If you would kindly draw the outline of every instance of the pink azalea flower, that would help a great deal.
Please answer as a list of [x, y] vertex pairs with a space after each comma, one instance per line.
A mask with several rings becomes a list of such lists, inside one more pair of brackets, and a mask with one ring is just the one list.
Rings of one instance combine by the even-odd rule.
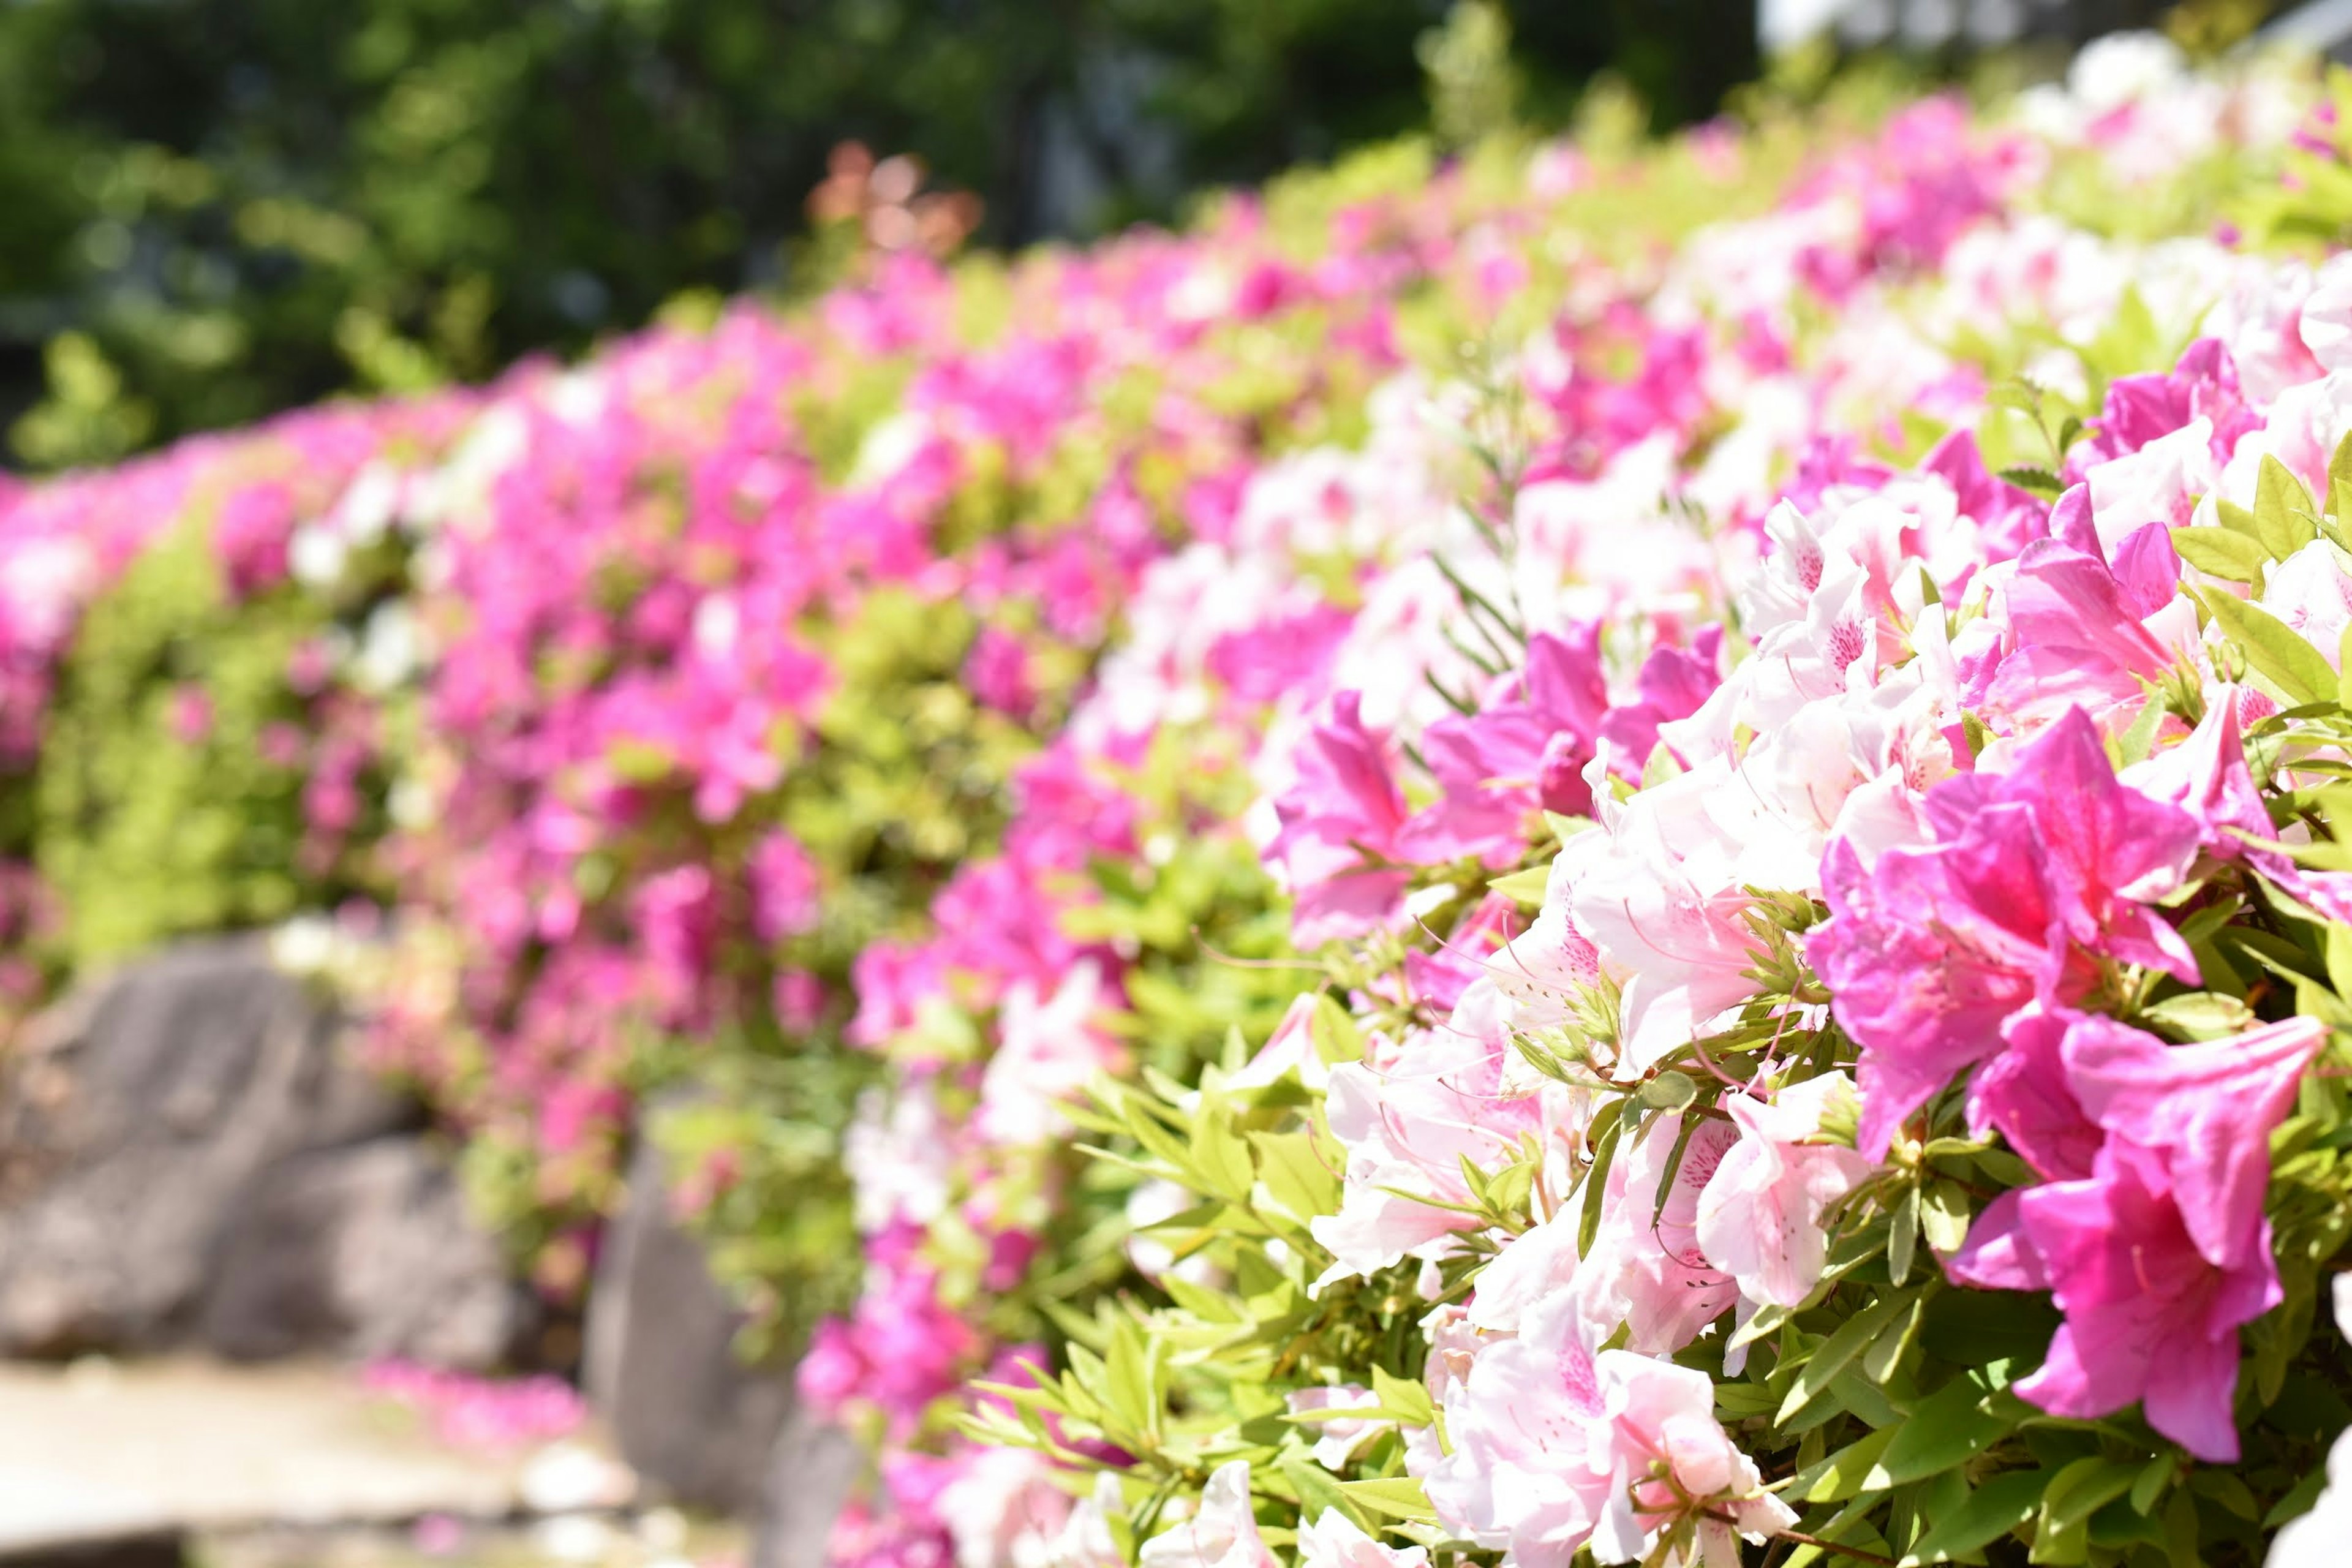
[[1746, 1300], [1795, 1308], [1811, 1293], [1825, 1264], [1828, 1236], [1822, 1220], [1827, 1209], [1874, 1170], [1873, 1163], [1852, 1149], [1820, 1141], [1822, 1118], [1832, 1101], [1853, 1098], [1853, 1086], [1843, 1072], [1833, 1072], [1784, 1086], [1768, 1101], [1745, 1093], [1727, 1096], [1722, 1104], [1738, 1130], [1738, 1142], [1725, 1153], [1697, 1201], [1696, 1236], [1706, 1260], [1734, 1279]]
[[2192, 816], [2120, 784], [2088, 719], [2076, 708], [2017, 752], [2007, 773], [1960, 775], [1934, 787], [1925, 810], [1939, 841], [1924, 848], [1886, 850], [1867, 869], [1850, 845], [1833, 843], [1822, 871], [1832, 918], [1809, 938], [1808, 955], [1832, 990], [1836, 1018], [1863, 1049], [1859, 1074], [1865, 1105], [1857, 1145], [1866, 1156], [1883, 1156], [1895, 1130], [1963, 1068], [1997, 1053], [2003, 1022], [2040, 994], [2064, 1000], [2082, 994], [2084, 958], [2095, 955], [2157, 968], [2193, 982], [2197, 967], [2181, 937], [2145, 904], [2175, 888], [2195, 857], [2201, 834]]
[[[2239, 1355], [2237, 1330], [2282, 1299], [2262, 1205], [2268, 1177], [2268, 1134], [2291, 1107], [2302, 1074], [2326, 1037], [2324, 1025], [2295, 1017], [2229, 1039], [2175, 1047], [2105, 1016], [2024, 1019], [2011, 1031], [2012, 1053], [2032, 1055], [2042, 1131], [2066, 1120], [2049, 1064], [2050, 1043], [2063, 1025], [2057, 1054], [2078, 1110], [2106, 1139], [2088, 1166], [2070, 1179], [2003, 1195], [1979, 1218], [1963, 1250], [1948, 1267], [1953, 1279], [1987, 1288], [2049, 1289], [2066, 1317], [2042, 1369], [2016, 1386], [2020, 1395], [2060, 1415], [2095, 1416], [2140, 1402], [2151, 1425], [2202, 1458], [2232, 1462], [2239, 1452], [2231, 1408]], [[2063, 1158], [2054, 1139], [2028, 1135], [2029, 1157], [2046, 1169], [2080, 1157], [2081, 1126], [2065, 1129]]]
[[1073, 1508], [1071, 1497], [1053, 1481], [1053, 1465], [1035, 1451], [1006, 1447], [971, 1447], [951, 1455], [952, 1475], [937, 1492], [933, 1509], [954, 1542], [957, 1568], [1022, 1568], [1043, 1560], [1066, 1526]]
[[1116, 1039], [1103, 1032], [1095, 1020], [1106, 1001], [1099, 965], [1081, 960], [1069, 971], [1050, 998], [1040, 1001], [1034, 984], [1025, 979], [1015, 984], [1003, 1001], [998, 1026], [999, 1043], [983, 1074], [975, 1126], [983, 1138], [1003, 1144], [1032, 1145], [1045, 1142], [1067, 1126], [1058, 1107], [1077, 1095], [1096, 1074], [1113, 1068], [1124, 1054]]
[[2110, 1135], [2165, 1158], [2174, 1201], [2199, 1251], [2217, 1265], [2231, 1267], [2269, 1258], [2262, 1209], [2269, 1174], [2268, 1135], [2293, 1106], [2303, 1073], [2325, 1042], [2326, 1028], [2318, 1019], [2299, 1016], [2233, 1037], [2179, 1047], [2103, 1016], [2083, 1018], [2067, 1031], [2063, 1049], [2067, 1075], [2087, 1115]]
[[1297, 780], [1275, 804], [1280, 829], [1266, 850], [1267, 862], [1295, 900], [1294, 935], [1301, 948], [1369, 932], [1393, 916], [1409, 879], [1410, 871], [1366, 861], [1395, 857], [1406, 816], [1404, 799], [1391, 773], [1382, 737], [1364, 729], [1358, 693], [1342, 691], [1332, 699], [1328, 716], [1318, 722], [1297, 755]]
[[1712, 1264], [1699, 1242], [1700, 1199], [1739, 1136], [1733, 1127], [1712, 1118], [1700, 1122], [1683, 1144], [1679, 1163], [1673, 1160], [1682, 1124], [1677, 1115], [1654, 1121], [1635, 1142], [1621, 1146], [1611, 1166], [1602, 1215], [1589, 1253], [1573, 1269], [1571, 1295], [1596, 1341], [1624, 1325], [1629, 1347], [1642, 1353], [1670, 1353], [1688, 1344], [1708, 1324], [1732, 1307], [1740, 1291], [1729, 1274]]
[[1316, 1521], [1303, 1524], [1298, 1531], [1297, 1549], [1301, 1568], [1426, 1568], [1429, 1554], [1424, 1547], [1393, 1548], [1370, 1536], [1337, 1510], [1327, 1509]]
[[1588, 1110], [1581, 1097], [1548, 1079], [1532, 1091], [1506, 1082], [1506, 1071], [1518, 1059], [1499, 1022], [1500, 1001], [1490, 984], [1474, 984], [1446, 1026], [1415, 1031], [1372, 1059], [1331, 1067], [1325, 1110], [1333, 1134], [1347, 1152], [1340, 1211], [1313, 1219], [1312, 1234], [1335, 1259], [1318, 1284], [1390, 1268], [1407, 1256], [1432, 1256], [1456, 1233], [1477, 1223], [1459, 1207], [1470, 1201], [1463, 1161], [1491, 1169], [1510, 1157], [1523, 1133], [1533, 1132], [1546, 1144], [1581, 1127]]
[[2260, 1259], [2221, 1268], [2198, 1249], [2177, 1204], [2163, 1158], [2117, 1140], [2103, 1149], [2091, 1177], [2024, 1190], [1980, 1215], [1967, 1246], [1947, 1269], [1958, 1281], [1990, 1288], [2049, 1289], [2065, 1317], [2042, 1368], [2015, 1385], [2016, 1394], [2054, 1415], [2092, 1419], [2141, 1402], [2149, 1425], [2203, 1460], [2234, 1463], [2240, 1451], [2231, 1410], [2240, 1352], [2237, 1331], [2282, 1299], [2263, 1228]]
[[2068, 1075], [2063, 1047], [2071, 1027], [2084, 1022], [2083, 1016], [2060, 1008], [2031, 1007], [2011, 1017], [2000, 1030], [2005, 1047], [1970, 1077], [1968, 1107], [1971, 1131], [1979, 1138], [1996, 1130], [2035, 1172], [2049, 1181], [2087, 1176], [2104, 1142], [2104, 1132], [2084, 1111]]
[[1794, 1523], [1796, 1515], [1762, 1488], [1757, 1467], [1733, 1446], [1713, 1415], [1714, 1387], [1705, 1373], [1622, 1350], [1593, 1352], [1573, 1302], [1561, 1296], [1538, 1310], [1518, 1339], [1492, 1343], [1480, 1352], [1466, 1379], [1447, 1389], [1443, 1411], [1453, 1450], [1425, 1479], [1426, 1492], [1446, 1529], [1485, 1548], [1505, 1551], [1517, 1568], [1568, 1568], [1581, 1548], [1605, 1564], [1644, 1560], [1664, 1529], [1696, 1516], [1702, 1563], [1737, 1564], [1738, 1538], [1759, 1542]]
[[1538, 807], [1579, 816], [1591, 809], [1590, 791], [1580, 777], [1610, 703], [1600, 657], [1598, 622], [1573, 625], [1564, 636], [1538, 633], [1529, 639], [1525, 674], [1507, 685], [1501, 699], [1476, 714], [1448, 716], [1429, 726], [1421, 740], [1421, 752], [1443, 793], [1440, 799], [1411, 818], [1400, 840], [1408, 858], [1433, 865], [1466, 856], [1516, 855], [1527, 836], [1528, 819]]
[[1276, 1562], [1261, 1537], [1253, 1512], [1249, 1487], [1250, 1466], [1246, 1460], [1233, 1460], [1215, 1468], [1203, 1487], [1198, 1513], [1144, 1542], [1139, 1551], [1139, 1568], [1277, 1568]]
[[1755, 994], [1753, 943], [1745, 917], [1752, 902], [1740, 876], [1741, 837], [1724, 828], [1710, 811], [1719, 792], [1738, 788], [1724, 761], [1712, 757], [1699, 766], [1601, 811], [1600, 847], [1583, 851], [1569, 906], [1575, 926], [1596, 944], [1603, 960], [1624, 977], [1621, 997], [1622, 1070], [1638, 1071], [1694, 1037], [1710, 1018]]

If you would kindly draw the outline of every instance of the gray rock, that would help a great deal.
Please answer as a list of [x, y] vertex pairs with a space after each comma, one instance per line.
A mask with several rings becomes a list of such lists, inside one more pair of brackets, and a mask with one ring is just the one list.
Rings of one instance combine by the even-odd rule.
[[529, 1299], [509, 1281], [498, 1243], [468, 1223], [458, 1187], [446, 1163], [415, 1138], [392, 1135], [351, 1147], [295, 1156], [269, 1167], [223, 1244], [199, 1319], [197, 1335], [206, 1347], [232, 1358], [258, 1361], [324, 1348], [355, 1358], [397, 1356], [446, 1368], [484, 1369], [497, 1364], [518, 1342], [530, 1315]]
[[627, 1173], [627, 1199], [608, 1226], [590, 1298], [585, 1330], [583, 1384], [592, 1405], [603, 1415], [624, 1458], [643, 1479], [677, 1501], [746, 1515], [755, 1512], [765, 1491], [769, 1458], [794, 1403], [788, 1373], [746, 1366], [734, 1343], [744, 1317], [713, 1278], [702, 1246], [670, 1216], [661, 1155], [648, 1140], [638, 1148]]
[[766, 1483], [752, 1541], [750, 1568], [824, 1568], [832, 1527], [865, 1468], [865, 1458], [854, 1438], [844, 1430], [819, 1423], [805, 1408], [797, 1408], [784, 1425], [770, 1454]]
[[[226, 1331], [243, 1353], [285, 1351], [415, 1354], [455, 1347], [466, 1367], [489, 1362], [478, 1302], [503, 1272], [444, 1192], [446, 1177], [430, 1177], [381, 1141], [414, 1131], [416, 1110], [343, 1059], [341, 1021], [330, 1005], [271, 966], [262, 937], [193, 942], [130, 965], [47, 1014], [0, 1071], [0, 1353], [47, 1356], [206, 1347], [206, 1330]], [[419, 1291], [404, 1284], [374, 1309], [395, 1265], [355, 1257], [370, 1236], [396, 1247], [407, 1268], [436, 1247], [449, 1251], [433, 1276], [454, 1317], [423, 1321]], [[289, 1293], [289, 1310], [273, 1317], [256, 1307], [263, 1281]], [[320, 1161], [331, 1152], [352, 1154], [341, 1165]]]

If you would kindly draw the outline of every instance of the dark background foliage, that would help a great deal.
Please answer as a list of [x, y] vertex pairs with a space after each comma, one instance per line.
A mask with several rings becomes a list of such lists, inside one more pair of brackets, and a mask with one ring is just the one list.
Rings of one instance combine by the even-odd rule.
[[[1250, 181], [1428, 122], [1420, 40], [1446, 18], [1446, 0], [15, 0], [0, 8], [0, 426], [13, 429], [9, 462], [36, 468], [108, 458], [189, 431], [247, 420], [347, 388], [395, 389], [485, 374], [530, 351], [576, 352], [601, 334], [635, 326], [681, 289], [786, 289], [806, 282], [806, 198], [843, 139], [920, 157], [937, 185], [972, 191], [985, 203], [980, 238], [1009, 246], [1177, 216], [1191, 191]], [[1537, 124], [1561, 121], [1594, 74], [1613, 69], [1666, 125], [1705, 116], [1756, 68], [1754, 0], [1509, 0], [1520, 110]]]

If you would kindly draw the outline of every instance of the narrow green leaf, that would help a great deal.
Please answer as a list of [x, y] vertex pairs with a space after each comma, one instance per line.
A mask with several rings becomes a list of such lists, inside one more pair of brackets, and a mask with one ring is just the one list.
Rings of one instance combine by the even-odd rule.
[[2231, 530], [2211, 527], [2185, 527], [2174, 530], [2170, 539], [2180, 559], [2209, 576], [2247, 584], [2259, 584], [2269, 558], [2261, 542]]
[[2302, 1479], [2274, 1504], [2262, 1521], [2264, 1530], [2274, 1530], [2289, 1521], [2309, 1511], [2315, 1505], [2328, 1479], [2323, 1468], [2315, 1470]]
[[2095, 1511], [2130, 1489], [2137, 1474], [2136, 1467], [2095, 1456], [2074, 1461], [2060, 1470], [2045, 1490], [2042, 1509], [2042, 1531], [2047, 1535], [2074, 1534]]
[[1915, 1406], [1885, 1454], [1871, 1470], [1864, 1484], [1869, 1489], [1881, 1489], [1928, 1478], [1957, 1468], [2009, 1433], [2010, 1422], [1983, 1409], [1984, 1391], [1966, 1376], [1955, 1379]]
[[2117, 742], [2118, 766], [2127, 766], [2144, 760], [2152, 752], [2155, 742], [2169, 711], [2168, 704], [2159, 696], [2151, 696], [2131, 725]]
[[1404, 1425], [1417, 1426], [1429, 1426], [1434, 1422], [1434, 1409], [1427, 1386], [1423, 1382], [1396, 1376], [1377, 1367], [1372, 1370], [1373, 1390], [1382, 1408]]
[[1934, 1519], [1930, 1528], [1903, 1560], [1906, 1564], [1946, 1562], [1971, 1553], [2019, 1528], [2035, 1514], [2050, 1476], [2043, 1470], [2005, 1472], [1972, 1490], [1960, 1507]]
[[2194, 1041], [2228, 1037], [2243, 1031], [2254, 1022], [2254, 1016], [2239, 998], [2210, 992], [2197, 992], [2168, 999], [2144, 1009], [2147, 1016], [2166, 1025]]
[[1644, 1104], [1662, 1110], [1679, 1110], [1692, 1104], [1696, 1097], [1696, 1085], [1689, 1076], [1678, 1070], [1670, 1069], [1660, 1073], [1643, 1084], [1638, 1096]]
[[1872, 1431], [1799, 1474], [1788, 1492], [1813, 1503], [1844, 1501], [1864, 1490], [1864, 1480], [1900, 1429], [1892, 1426]]
[[1917, 1337], [1926, 1317], [1927, 1296], [1923, 1293], [1911, 1298], [1906, 1310], [1897, 1321], [1883, 1331], [1863, 1354], [1861, 1364], [1863, 1373], [1874, 1382], [1882, 1385], [1886, 1383]]
[[2216, 496], [2216, 512], [2221, 527], [2258, 545], [2261, 542], [2261, 532], [2253, 513], [2246, 508], [2223, 498]]
[[1342, 1482], [1339, 1489], [1352, 1503], [1379, 1515], [1410, 1521], [1435, 1523], [1436, 1516], [1419, 1480], [1407, 1477]]
[[1887, 1295], [1857, 1312], [1820, 1342], [1800, 1368], [1776, 1418], [1776, 1424], [1787, 1425], [1797, 1411], [1827, 1388], [1831, 1382], [1890, 1323], [1906, 1301], [1902, 1296]]
[[2296, 705], [2334, 700], [2341, 688], [2337, 674], [2312, 645], [2264, 609], [2223, 592], [2210, 591], [2204, 597], [2207, 606], [2225, 633], [2243, 648], [2252, 668], [2269, 679]]
[[1377, 1533], [1375, 1514], [1347, 1495], [1344, 1484], [1317, 1465], [1307, 1453], [1293, 1447], [1277, 1456], [1276, 1468], [1297, 1494], [1301, 1520], [1320, 1519], [1327, 1510], [1336, 1509], [1359, 1528]]
[[1917, 1186], [1905, 1186], [1890, 1213], [1890, 1228], [1887, 1244], [1888, 1268], [1891, 1282], [1898, 1288], [1905, 1283], [1910, 1273], [1917, 1235], [1920, 1195]]
[[1492, 890], [1529, 909], [1540, 909], [1550, 874], [1549, 867], [1533, 867], [1490, 879], [1488, 886]]
[[2167, 1453], [2148, 1461], [2131, 1486], [2129, 1496], [2132, 1510], [2144, 1517], [2151, 1516], [2157, 1500], [2177, 1473], [2178, 1460], [2175, 1455]]
[[1594, 1115], [1593, 1125], [1600, 1130], [1592, 1135], [1592, 1162], [1584, 1176], [1585, 1191], [1579, 1219], [1578, 1256], [1589, 1256], [1601, 1221], [1608, 1172], [1622, 1131], [1623, 1100], [1612, 1100]]

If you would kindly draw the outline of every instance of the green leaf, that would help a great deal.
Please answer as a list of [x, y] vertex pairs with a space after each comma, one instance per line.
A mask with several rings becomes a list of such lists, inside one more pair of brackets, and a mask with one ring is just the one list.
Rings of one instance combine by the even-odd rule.
[[2046, 498], [2054, 498], [2062, 494], [2065, 487], [2061, 477], [2046, 468], [2029, 465], [2019, 465], [2001, 468], [1998, 476], [2007, 483]]
[[1865, 1479], [1900, 1429], [1891, 1426], [1872, 1431], [1798, 1475], [1789, 1491], [1805, 1501], [1816, 1503], [1845, 1500], [1864, 1491]]
[[2264, 1530], [2273, 1530], [2291, 1520], [2307, 1512], [2314, 1507], [2327, 1480], [2326, 1470], [2322, 1468], [2308, 1474], [2275, 1503], [2263, 1520]]
[[1985, 1391], [1967, 1376], [1957, 1378], [1915, 1406], [1888, 1449], [1864, 1479], [1865, 1488], [1877, 1490], [1915, 1481], [1955, 1468], [1996, 1442], [2011, 1429], [2009, 1421], [1984, 1409]]
[[1945, 1257], [1958, 1251], [1964, 1244], [1972, 1216], [1967, 1191], [1949, 1178], [1939, 1178], [1928, 1186], [1922, 1200], [1919, 1214], [1921, 1228], [1932, 1250]]
[[1402, 1477], [1340, 1483], [1339, 1491], [1352, 1503], [1381, 1516], [1415, 1522], [1435, 1523], [1437, 1518], [1418, 1479]]
[[1321, 1060], [1328, 1065], [1361, 1060], [1363, 1051], [1362, 1033], [1347, 1009], [1327, 993], [1318, 994], [1308, 1019], [1308, 1036]]
[[2217, 516], [2222, 528], [2259, 545], [2261, 542], [2260, 529], [2252, 510], [2218, 495], [2215, 500]]
[[1902, 1561], [1906, 1564], [1946, 1562], [1973, 1552], [2019, 1528], [2034, 1515], [2050, 1478], [2046, 1471], [2007, 1471], [1972, 1490], [1959, 1509], [1942, 1513]]
[[2352, 710], [2352, 622], [2348, 622], [2339, 638], [2338, 681], [2338, 705]]
[[1898, 1288], [1904, 1284], [1910, 1273], [1917, 1235], [1920, 1194], [1916, 1185], [1906, 1185], [1889, 1214], [1890, 1228], [1887, 1243], [1887, 1257], [1890, 1281]]
[[[2136, 1467], [2095, 1456], [2076, 1460], [2059, 1470], [2044, 1492], [2039, 1531], [2042, 1539], [2080, 1535], [2092, 1514], [2129, 1489], [2137, 1472]], [[2042, 1560], [2038, 1539], [2036, 1561]]]
[[1488, 886], [1494, 891], [1514, 900], [1528, 909], [1540, 909], [1550, 874], [1549, 867], [1533, 867], [1490, 879]]
[[2221, 591], [2209, 591], [2203, 600], [2226, 634], [2244, 649], [2252, 666], [2273, 682], [2296, 706], [2335, 699], [2341, 688], [2337, 674], [2312, 645], [2263, 608]]
[[1878, 1384], [1885, 1385], [1918, 1334], [1925, 1321], [1928, 1296], [1923, 1293], [1911, 1299], [1907, 1311], [1893, 1325], [1882, 1332], [1865, 1352], [1860, 1364], [1864, 1374]]
[[1253, 1132], [1247, 1138], [1257, 1153], [1258, 1179], [1275, 1205], [1302, 1225], [1323, 1214], [1336, 1212], [1341, 1185], [1310, 1133], [1298, 1131], [1282, 1133]]
[[2262, 542], [2229, 529], [2199, 526], [2177, 528], [2169, 537], [2181, 560], [2210, 576], [2247, 584], [2259, 584], [2269, 558]]
[[1347, 1495], [1345, 1485], [1315, 1463], [1310, 1455], [1294, 1447], [1282, 1452], [1276, 1459], [1276, 1468], [1296, 1492], [1302, 1520], [1319, 1519], [1326, 1510], [1336, 1508], [1360, 1528], [1370, 1530], [1375, 1521], [1371, 1513]]
[[2284, 560], [2316, 537], [2316, 504], [2302, 481], [2275, 457], [2265, 453], [2261, 460], [2253, 517], [2263, 544], [2273, 559]]
[[1871, 1342], [1893, 1321], [1897, 1311], [1907, 1303], [1902, 1296], [1887, 1294], [1846, 1320], [1817, 1346], [1800, 1369], [1776, 1416], [1776, 1424], [1787, 1425], [1794, 1414], [1820, 1394]]
[[2228, 1037], [2242, 1032], [2255, 1021], [2254, 1016], [2240, 999], [2213, 992], [2196, 992], [2170, 998], [2143, 1009], [2146, 1015], [2195, 1041]]
[[1623, 1100], [1612, 1100], [1593, 1116], [1591, 1133], [1593, 1159], [1584, 1176], [1584, 1194], [1579, 1219], [1578, 1256], [1590, 1256], [1602, 1214], [1609, 1165], [1612, 1162], [1622, 1126]]
[[2119, 766], [2127, 766], [2144, 760], [2149, 755], [2169, 710], [2168, 705], [2162, 698], [2151, 696], [2131, 725], [2118, 740], [2116, 760]]
[[2158, 1499], [2177, 1473], [2179, 1462], [2177, 1455], [2168, 1452], [2151, 1460], [2142, 1468], [2130, 1489], [2130, 1501], [2133, 1511], [2144, 1517], [2151, 1515]]
[[1420, 1381], [1398, 1377], [1376, 1366], [1372, 1371], [1372, 1387], [1382, 1408], [1404, 1425], [1419, 1426], [1433, 1425], [1434, 1419], [1433, 1405], [1426, 1384]]
[[1679, 1110], [1692, 1104], [1696, 1097], [1696, 1085], [1689, 1076], [1678, 1070], [1670, 1069], [1660, 1073], [1642, 1085], [1637, 1096], [1643, 1104], [1663, 1110]]

